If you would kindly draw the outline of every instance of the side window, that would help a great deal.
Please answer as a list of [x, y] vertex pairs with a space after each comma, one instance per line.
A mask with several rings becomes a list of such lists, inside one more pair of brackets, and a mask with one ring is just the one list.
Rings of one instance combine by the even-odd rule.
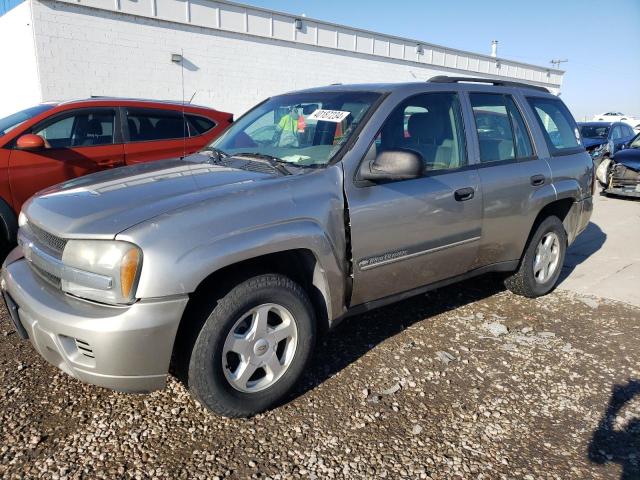
[[528, 97], [528, 101], [534, 111], [539, 124], [542, 129], [548, 146], [552, 155], [559, 155], [573, 153], [580, 150], [582, 146], [579, 130], [571, 114], [565, 105], [559, 99], [536, 97]]
[[69, 116], [59, 120], [40, 130], [33, 132], [38, 135], [39, 135], [49, 142], [53, 149], [54, 148], [68, 147], [72, 146], [72, 134], [75, 117], [73, 116]]
[[529, 135], [523, 119], [514, 101], [510, 96], [499, 94], [471, 93], [470, 98], [478, 136], [481, 162], [489, 162], [511, 160], [519, 158], [527, 158], [533, 156], [533, 151]]
[[516, 158], [529, 158], [534, 156], [534, 153], [529, 133], [521, 113], [511, 96], [506, 96], [507, 106], [514, 134]]
[[187, 115], [187, 120], [189, 124], [189, 136], [191, 137], [204, 134], [214, 128], [216, 124], [213, 120], [204, 117], [193, 115]]
[[145, 141], [151, 141], [177, 139], [181, 139], [188, 135], [188, 127], [184, 120], [182, 113], [168, 110], [134, 109], [128, 109], [127, 114], [127, 122], [129, 133], [130, 142]]
[[615, 126], [612, 131], [612, 137], [611, 135], [612, 140], [617, 140], [621, 139], [623, 135], [622, 136], [621, 127], [619, 126]]
[[421, 155], [424, 162], [425, 172], [460, 168], [467, 164], [464, 135], [459, 98], [457, 94], [451, 93], [429, 93], [416, 96], [402, 102], [388, 117], [373, 145], [377, 152], [400, 149], [411, 150]]
[[51, 148], [65, 148], [94, 146], [114, 144], [115, 111], [110, 110], [86, 111], [75, 112], [40, 127], [35, 127], [34, 133], [41, 136], [47, 141]]

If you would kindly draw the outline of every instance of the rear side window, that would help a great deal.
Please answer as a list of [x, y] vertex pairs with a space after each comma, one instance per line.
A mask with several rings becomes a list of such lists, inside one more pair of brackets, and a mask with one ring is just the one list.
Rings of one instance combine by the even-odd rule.
[[499, 94], [471, 93], [470, 98], [474, 114], [480, 149], [480, 162], [503, 161], [533, 157], [533, 150], [527, 128], [521, 114], [511, 96]]
[[151, 141], [177, 139], [181, 139], [188, 135], [188, 127], [181, 112], [167, 110], [129, 109], [127, 113], [127, 122], [129, 133], [130, 142], [145, 141]]
[[536, 97], [529, 97], [528, 101], [534, 111], [539, 124], [543, 131], [547, 144], [552, 155], [560, 155], [574, 153], [580, 151], [582, 148], [580, 133], [577, 125], [571, 114], [563, 102], [557, 99]]
[[216, 123], [212, 120], [204, 117], [193, 115], [187, 115], [187, 118], [189, 126], [189, 136], [193, 137], [194, 136], [201, 135], [209, 131], [215, 127]]

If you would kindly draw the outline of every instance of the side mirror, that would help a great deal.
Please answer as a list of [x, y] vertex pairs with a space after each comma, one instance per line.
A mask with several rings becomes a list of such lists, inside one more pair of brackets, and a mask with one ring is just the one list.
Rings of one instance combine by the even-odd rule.
[[25, 134], [18, 138], [16, 145], [17, 148], [21, 150], [37, 150], [44, 149], [46, 145], [44, 140], [41, 136], [33, 134]]
[[361, 179], [371, 181], [415, 179], [423, 175], [424, 165], [421, 155], [413, 151], [407, 150], [390, 150], [381, 152], [373, 161], [367, 162], [366, 161], [361, 164], [359, 175]]

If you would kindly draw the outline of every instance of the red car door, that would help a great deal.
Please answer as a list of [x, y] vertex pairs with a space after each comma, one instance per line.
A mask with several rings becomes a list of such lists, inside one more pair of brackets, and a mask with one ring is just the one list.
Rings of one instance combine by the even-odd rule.
[[[127, 165], [157, 160], [179, 157], [195, 153], [203, 148], [210, 139], [207, 135], [201, 135], [203, 129], [211, 130], [216, 126], [216, 122], [208, 118], [186, 114], [187, 122], [185, 122], [182, 112], [167, 109], [137, 108], [127, 108], [126, 116], [128, 139], [125, 143], [125, 158]], [[190, 117], [194, 117], [194, 122], [189, 121]], [[195, 123], [196, 118], [201, 123]]]
[[23, 203], [36, 192], [57, 183], [98, 171], [124, 165], [124, 147], [116, 108], [89, 108], [65, 112], [46, 120], [35, 126], [28, 132], [41, 136], [45, 141], [46, 147], [38, 150], [21, 150], [13, 147], [9, 159], [9, 180], [15, 210], [19, 211]]

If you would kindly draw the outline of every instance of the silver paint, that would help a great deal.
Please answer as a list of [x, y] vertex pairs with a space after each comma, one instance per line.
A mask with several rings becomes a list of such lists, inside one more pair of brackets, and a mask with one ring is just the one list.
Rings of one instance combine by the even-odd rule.
[[[30, 222], [61, 238], [119, 239], [139, 245], [145, 255], [134, 306], [109, 307], [70, 297], [46, 284], [30, 270], [19, 246], [6, 260], [2, 273], [2, 284], [20, 307], [31, 342], [47, 360], [82, 380], [114, 388], [139, 391], [162, 387], [178, 326], [189, 297], [205, 279], [226, 266], [272, 253], [304, 248], [315, 258], [312, 282], [323, 296], [330, 322], [334, 323], [355, 307], [401, 295], [407, 291], [481, 269], [487, 271], [518, 263], [536, 216], [547, 204], [562, 198], [574, 202], [564, 223], [570, 243], [587, 225], [592, 209], [591, 192], [592, 160], [586, 152], [552, 158], [524, 95], [545, 96], [541, 92], [517, 88], [464, 84], [419, 83], [323, 87], [315, 90], [371, 90], [387, 95], [339, 162], [326, 168], [297, 175], [277, 176], [212, 165], [205, 155], [127, 167], [94, 174], [47, 189], [27, 202], [23, 208]], [[380, 184], [362, 184], [355, 180], [360, 165], [388, 114], [403, 100], [417, 93], [459, 91], [463, 110], [469, 168], [414, 179]], [[468, 91], [513, 94], [529, 125], [537, 156], [529, 161], [479, 165], [479, 148], [467, 95]], [[69, 350], [69, 337], [89, 342], [95, 355], [94, 367]], [[475, 198], [464, 202], [455, 201], [453, 191], [467, 186], [475, 189]], [[531, 175], [545, 175], [545, 184], [536, 188], [528, 183]], [[368, 266], [367, 259], [381, 259]]]

